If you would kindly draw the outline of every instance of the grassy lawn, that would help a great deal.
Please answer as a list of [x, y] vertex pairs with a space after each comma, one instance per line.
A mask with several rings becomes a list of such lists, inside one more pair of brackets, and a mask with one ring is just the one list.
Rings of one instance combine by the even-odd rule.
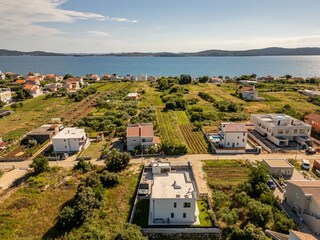
[[105, 141], [102, 141], [98, 142], [90, 142], [90, 145], [81, 153], [80, 157], [90, 156], [93, 158], [91, 159], [96, 159], [100, 158], [102, 150], [104, 150], [106, 143]]
[[[29, 99], [23, 102], [23, 107], [18, 109], [11, 115], [0, 119], [0, 136], [3, 136], [5, 138], [18, 138], [20, 137], [29, 131], [41, 125], [49, 122], [52, 118], [57, 117], [61, 117], [66, 111], [76, 104], [74, 103], [67, 102], [65, 97], [53, 98], [45, 99], [45, 96], [40, 96], [36, 98]], [[10, 109], [10, 107], [6, 107], [6, 109]]]
[[200, 226], [206, 227], [210, 227], [213, 226], [213, 223], [211, 219], [212, 219], [208, 211], [209, 211], [209, 209], [207, 201], [201, 200], [197, 200], [197, 205], [199, 210], [199, 214]]
[[[39, 175], [32, 184], [24, 187], [22, 186], [0, 205], [0, 233], [1, 239], [40, 239], [46, 231], [56, 223], [56, 219], [59, 215], [61, 206], [67, 201], [71, 199], [75, 193], [76, 189], [74, 185], [58, 185], [68, 174], [67, 170], [61, 169], [57, 172], [51, 172]], [[51, 186], [44, 191], [39, 190], [46, 184]]]
[[208, 185], [213, 189], [220, 189], [220, 190], [224, 189], [229, 190], [233, 187], [246, 180], [247, 180], [247, 175], [248, 165], [246, 162], [238, 160], [214, 160], [210, 161], [205, 161], [203, 168], [204, 171], [206, 172]]
[[143, 228], [148, 227], [149, 206], [150, 199], [141, 199], [137, 204], [137, 206], [135, 214], [133, 221], [134, 224], [138, 225]]

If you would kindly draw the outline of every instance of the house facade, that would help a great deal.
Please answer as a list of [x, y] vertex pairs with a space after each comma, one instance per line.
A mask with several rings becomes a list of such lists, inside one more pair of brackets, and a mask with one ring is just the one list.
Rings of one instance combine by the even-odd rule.
[[38, 144], [39, 143], [41, 144], [48, 140], [52, 140], [52, 137], [57, 134], [60, 130], [62, 125], [57, 125], [53, 124], [55, 125], [42, 125], [42, 126], [38, 128], [33, 130], [27, 134], [26, 139], [29, 140], [36, 140]]
[[302, 149], [312, 145], [312, 140], [310, 137], [311, 129], [311, 125], [308, 124], [294, 118], [285, 114], [251, 114], [251, 122], [254, 124], [255, 130], [274, 144], [279, 147], [284, 146], [288, 146], [289, 141], [294, 141], [298, 143]]
[[0, 101], [5, 102], [3, 103], [8, 104], [12, 102], [12, 93], [10, 88], [0, 88]]
[[28, 90], [31, 94], [33, 97], [37, 97], [43, 94], [41, 90], [40, 86], [32, 84], [24, 84], [23, 87], [23, 89]]
[[246, 87], [241, 90], [241, 98], [248, 100], [259, 101], [263, 101], [266, 100], [262, 97], [259, 97], [258, 91], [256, 90], [254, 86], [250, 87]]
[[149, 123], [143, 123], [141, 124], [129, 124], [127, 128], [126, 138], [127, 140], [127, 149], [128, 151], [132, 151], [136, 148], [134, 147], [142, 146], [143, 148], [147, 148], [153, 146], [154, 144], [154, 137], [153, 124]]
[[248, 130], [247, 129], [245, 125], [246, 124], [238, 123], [226, 122], [222, 122], [220, 127], [220, 131], [219, 133], [220, 139], [218, 144], [220, 148], [245, 148], [247, 143]]
[[315, 234], [320, 235], [320, 180], [313, 181], [307, 180], [296, 180], [294, 181], [287, 181], [286, 191], [284, 197], [285, 195], [285, 200], [292, 209], [294, 211], [298, 214], [311, 229]]
[[151, 186], [151, 190], [149, 210], [149, 225], [193, 225], [198, 219], [198, 215], [199, 213], [196, 200], [198, 195], [196, 188], [195, 183], [188, 178], [186, 172], [167, 172], [163, 174], [153, 174], [153, 181]]
[[273, 177], [284, 177], [287, 179], [291, 178], [293, 174], [294, 168], [294, 166], [289, 163], [286, 159], [263, 159], [263, 163], [266, 165], [269, 172]]
[[320, 114], [316, 113], [311, 113], [305, 116], [304, 117], [304, 122], [311, 125], [313, 129], [319, 132], [320, 132]]
[[53, 148], [54, 152], [59, 153], [69, 153], [78, 152], [85, 148], [86, 147], [88, 142], [88, 138], [84, 130], [85, 129], [71, 128], [65, 128], [52, 138]]

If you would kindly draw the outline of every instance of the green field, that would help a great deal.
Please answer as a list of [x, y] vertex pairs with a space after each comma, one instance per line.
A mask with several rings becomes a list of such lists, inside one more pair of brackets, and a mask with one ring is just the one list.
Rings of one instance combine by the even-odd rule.
[[242, 161], [238, 160], [214, 160], [210, 161], [205, 161], [204, 164], [203, 169], [207, 176], [207, 181], [210, 188], [214, 189], [225, 190], [229, 190], [233, 187], [246, 180], [247, 178], [248, 164]]

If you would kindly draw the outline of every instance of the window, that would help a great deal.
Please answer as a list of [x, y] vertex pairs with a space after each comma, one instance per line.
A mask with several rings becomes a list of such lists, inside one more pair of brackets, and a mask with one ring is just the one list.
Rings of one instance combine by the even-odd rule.
[[299, 198], [300, 197], [299, 193], [296, 193], [296, 197]]
[[245, 142], [245, 139], [243, 139], [242, 142]]
[[245, 133], [243, 133], [243, 136], [245, 136]]
[[178, 207], [177, 206], [177, 203], [175, 201], [174, 203], [174, 208]]
[[274, 169], [275, 174], [277, 171], [278, 173], [278, 169]]
[[294, 133], [295, 135], [298, 131], [296, 128], [294, 131]]
[[304, 134], [305, 132], [305, 130], [304, 129], [300, 129], [299, 132], [299, 133]]
[[134, 138], [133, 142], [137, 141], [135, 140]]
[[64, 139], [64, 142], [66, 142], [66, 139]]
[[171, 213], [171, 218], [174, 218], [174, 213]]
[[184, 202], [184, 208], [190, 208], [191, 207], [191, 203], [189, 202]]
[[183, 213], [183, 218], [186, 218], [186, 213]]
[[240, 143], [237, 143], [237, 147], [239, 144]]
[[146, 142], [146, 139], [142, 139], [142, 142]]
[[289, 134], [289, 130], [285, 130], [285, 134]]

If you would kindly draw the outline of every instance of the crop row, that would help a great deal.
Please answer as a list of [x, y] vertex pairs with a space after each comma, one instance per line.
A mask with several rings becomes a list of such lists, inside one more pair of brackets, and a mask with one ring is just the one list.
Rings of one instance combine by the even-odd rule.
[[189, 118], [188, 117], [185, 111], [176, 111], [175, 114], [177, 118], [177, 121], [179, 125], [186, 125], [190, 124]]
[[165, 113], [163, 113], [159, 110], [158, 109], [157, 114], [158, 120], [160, 128], [161, 136], [162, 141], [167, 141], [172, 142], [179, 143], [179, 139], [178, 139], [176, 131], [172, 121], [169, 115]]
[[208, 146], [206, 142], [205, 141], [204, 136], [200, 133], [202, 132], [197, 132], [193, 131], [194, 128], [192, 124], [187, 124], [189, 125], [181, 125], [179, 126], [186, 141], [191, 151], [191, 153], [198, 154], [203, 153], [207, 153], [208, 151]]

